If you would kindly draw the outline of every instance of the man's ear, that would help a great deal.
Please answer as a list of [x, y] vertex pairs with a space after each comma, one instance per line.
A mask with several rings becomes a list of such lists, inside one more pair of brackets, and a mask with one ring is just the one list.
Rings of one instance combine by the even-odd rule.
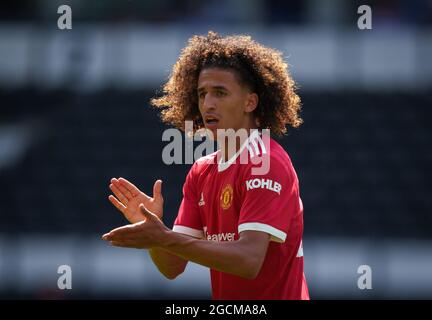
[[245, 112], [252, 112], [257, 108], [259, 100], [259, 98], [257, 94], [252, 92], [253, 93], [248, 93], [248, 96], [246, 100], [245, 108]]

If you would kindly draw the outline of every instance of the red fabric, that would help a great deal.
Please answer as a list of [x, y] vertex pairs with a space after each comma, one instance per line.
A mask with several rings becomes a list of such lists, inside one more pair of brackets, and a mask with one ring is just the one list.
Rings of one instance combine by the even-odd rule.
[[218, 151], [195, 162], [186, 179], [183, 189], [183, 198], [174, 227], [175, 231], [195, 236], [200, 232], [205, 239], [212, 241], [233, 241], [239, 239], [239, 230], [257, 230], [269, 233], [272, 240], [269, 245], [265, 260], [257, 278], [252, 280], [217, 271], [211, 269], [212, 295], [213, 299], [310, 299], [303, 269], [304, 260], [302, 251], [303, 219], [303, 208], [299, 193], [298, 178], [288, 155], [278, 143], [271, 139], [264, 143], [260, 136], [251, 136], [242, 146], [246, 146], [241, 153], [246, 152], [251, 160], [250, 145], [252, 139], [261, 139], [254, 146], [258, 145], [259, 152], [252, 148], [252, 157], [263, 160], [266, 156], [270, 164], [268, 172], [263, 175], [254, 173], [252, 169], [261, 166], [250, 162], [241, 165], [239, 156], [237, 161], [223, 170], [217, 163]]

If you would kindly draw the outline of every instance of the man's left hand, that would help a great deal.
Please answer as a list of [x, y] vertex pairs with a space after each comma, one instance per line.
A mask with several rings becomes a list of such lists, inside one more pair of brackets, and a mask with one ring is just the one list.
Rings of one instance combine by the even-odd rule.
[[123, 226], [112, 230], [102, 236], [102, 239], [110, 242], [113, 246], [133, 248], [142, 249], [146, 249], [163, 246], [167, 239], [167, 232], [169, 230], [156, 215], [147, 210], [142, 203], [139, 207], [145, 218], [145, 220], [132, 224]]

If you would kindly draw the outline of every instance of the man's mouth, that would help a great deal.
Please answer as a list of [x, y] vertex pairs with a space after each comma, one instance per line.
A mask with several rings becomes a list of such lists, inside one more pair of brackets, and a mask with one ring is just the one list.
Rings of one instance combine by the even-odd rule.
[[208, 125], [216, 125], [219, 121], [216, 117], [210, 116], [206, 116], [204, 120], [205, 120], [205, 124]]

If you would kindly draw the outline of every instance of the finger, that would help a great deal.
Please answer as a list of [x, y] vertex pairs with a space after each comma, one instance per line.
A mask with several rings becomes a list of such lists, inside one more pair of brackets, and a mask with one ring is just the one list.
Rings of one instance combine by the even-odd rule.
[[141, 191], [133, 184], [127, 180], [123, 178], [119, 178], [118, 180], [121, 185], [130, 192], [132, 196], [135, 196], [141, 193]]
[[112, 195], [111, 194], [108, 198], [111, 203], [120, 211], [124, 214], [125, 214], [126, 207], [116, 198]]
[[118, 191], [118, 192], [122, 193], [123, 197], [127, 198], [126, 197], [126, 194], [119, 188], [120, 184], [118, 180], [116, 178], [112, 178], [111, 180], [110, 189], [112, 189], [112, 186], [115, 186]]
[[116, 228], [112, 230], [103, 236], [111, 237], [120, 236], [127, 236], [142, 231], [140, 223], [136, 223], [138, 224], [131, 224]]
[[117, 180], [118, 181], [114, 181], [114, 183], [113, 183], [117, 189], [119, 189], [128, 200], [132, 199], [135, 196], [128, 190]]
[[156, 219], [154, 218], [158, 218], [143, 205], [145, 204], [140, 204], [139, 207], [141, 212], [142, 212], [146, 219], [146, 221], [151, 220], [149, 221]]
[[125, 205], [127, 205], [128, 201], [128, 200], [122, 191], [118, 189], [116, 185], [112, 184], [111, 183], [109, 187], [114, 194], [120, 201], [121, 202]]
[[155, 200], [163, 200], [162, 193], [162, 180], [157, 180], [154, 185], [153, 190], [153, 196]]
[[114, 235], [110, 234], [104, 234], [102, 237], [103, 240], [110, 241], [137, 241], [138, 238], [139, 240], [140, 233], [134, 233], [130, 234], [115, 234]]
[[132, 248], [138, 248], [138, 246], [136, 242], [132, 241], [110, 241], [110, 244], [117, 247]]
[[117, 178], [113, 178], [110, 180], [111, 184], [112, 184], [117, 186], [119, 183], [118, 179]]

